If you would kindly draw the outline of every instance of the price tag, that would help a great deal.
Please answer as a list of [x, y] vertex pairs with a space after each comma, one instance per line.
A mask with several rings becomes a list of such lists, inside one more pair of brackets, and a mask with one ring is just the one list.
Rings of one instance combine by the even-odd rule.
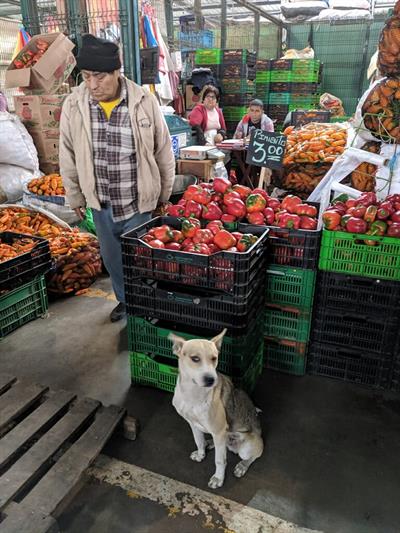
[[246, 159], [246, 163], [257, 166], [266, 167], [276, 169], [282, 168], [282, 163], [287, 139], [285, 135], [272, 132], [268, 132], [258, 129], [251, 132], [250, 142], [247, 153]]

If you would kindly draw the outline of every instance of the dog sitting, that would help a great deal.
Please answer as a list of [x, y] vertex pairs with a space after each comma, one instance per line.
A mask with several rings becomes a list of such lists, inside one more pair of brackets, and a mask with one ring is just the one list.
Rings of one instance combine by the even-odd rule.
[[172, 333], [168, 337], [173, 343], [173, 352], [178, 356], [179, 374], [172, 403], [176, 410], [190, 425], [197, 448], [189, 457], [194, 461], [200, 462], [205, 458], [207, 443], [204, 434], [211, 434], [213, 441], [211, 448], [215, 446], [215, 473], [209, 481], [208, 486], [214, 489], [223, 486], [225, 474], [227, 449], [239, 455], [241, 460], [234, 469], [234, 476], [242, 477], [254, 461], [263, 454], [263, 442], [260, 423], [257, 414], [257, 410], [245, 392], [235, 388], [228, 377], [216, 371], [219, 353], [226, 330], [211, 340], [197, 339], [186, 340]]

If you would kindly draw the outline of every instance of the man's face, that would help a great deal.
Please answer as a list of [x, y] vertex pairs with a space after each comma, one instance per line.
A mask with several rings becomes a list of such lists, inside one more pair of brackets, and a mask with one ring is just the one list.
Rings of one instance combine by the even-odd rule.
[[87, 87], [92, 98], [98, 101], [107, 101], [112, 100], [118, 97], [120, 88], [119, 83], [120, 71], [118, 70], [108, 73], [84, 70], [82, 70], [82, 77]]
[[260, 122], [263, 113], [263, 109], [259, 106], [251, 105], [249, 108], [249, 112], [250, 118], [253, 123], [257, 123]]

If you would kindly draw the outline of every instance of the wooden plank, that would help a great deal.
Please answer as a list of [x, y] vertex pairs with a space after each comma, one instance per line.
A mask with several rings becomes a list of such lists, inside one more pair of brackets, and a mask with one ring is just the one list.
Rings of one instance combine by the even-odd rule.
[[11, 421], [22, 413], [47, 390], [47, 387], [22, 381], [19, 381], [6, 392], [0, 396], [0, 430], [7, 426]]
[[53, 517], [42, 515], [34, 511], [29, 511], [24, 508], [23, 505], [19, 505], [17, 509], [14, 509], [0, 525], [0, 533], [56, 533], [60, 531], [57, 523]]
[[10, 461], [15, 454], [41, 431], [47, 426], [51, 425], [56, 416], [59, 415], [60, 411], [68, 405], [76, 396], [73, 392], [62, 391], [51, 391], [45, 401], [19, 424], [18, 424], [0, 440], [0, 468]]
[[15, 463], [0, 478], [0, 509], [3, 509], [8, 502], [14, 498], [51, 458], [82, 425], [94, 412], [99, 407], [100, 402], [89, 399], [84, 399], [77, 402], [77, 404], [62, 418], [33, 446]]
[[12, 383], [16, 381], [17, 378], [9, 374], [0, 374], [0, 394], [2, 394], [4, 390], [6, 390]]
[[93, 423], [77, 441], [56, 463], [23, 500], [23, 504], [26, 509], [36, 510], [46, 515], [55, 514], [57, 508], [79, 481], [83, 473], [97, 457], [106, 442], [125, 413], [125, 409], [115, 406], [99, 409]]

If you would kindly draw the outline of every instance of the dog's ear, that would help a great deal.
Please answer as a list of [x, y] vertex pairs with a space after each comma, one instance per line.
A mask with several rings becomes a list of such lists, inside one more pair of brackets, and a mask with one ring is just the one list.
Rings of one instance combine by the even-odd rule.
[[172, 341], [173, 345], [173, 353], [178, 356], [180, 356], [183, 345], [186, 341], [187, 340], [173, 333], [168, 334], [168, 339]]
[[215, 345], [218, 351], [218, 353], [221, 349], [223, 339], [227, 331], [226, 327], [221, 333], [212, 339], [211, 340]]

